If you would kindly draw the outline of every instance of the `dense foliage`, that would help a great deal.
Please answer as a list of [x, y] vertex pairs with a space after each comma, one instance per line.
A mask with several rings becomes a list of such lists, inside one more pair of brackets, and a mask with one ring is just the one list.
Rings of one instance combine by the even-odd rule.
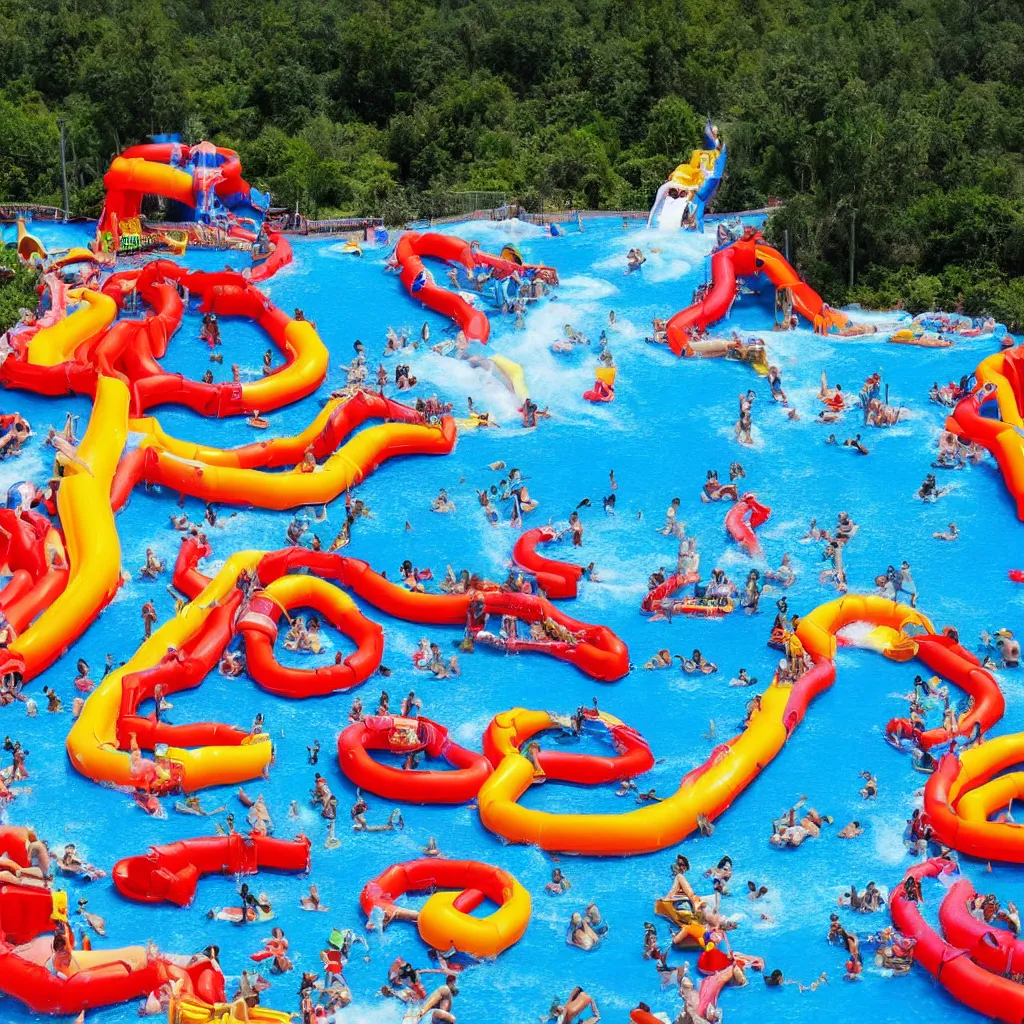
[[[705, 112], [714, 115], [730, 148], [730, 167], [717, 204], [721, 210], [761, 206], [774, 196], [788, 202], [770, 227], [777, 239], [788, 229], [792, 251], [807, 276], [833, 299], [951, 306], [958, 301], [1024, 325], [1024, 166], [1024, 5], [1015, 0], [353, 0], [5, 0], [0, 15], [0, 197], [59, 202], [57, 114], [68, 119], [75, 211], [95, 213], [102, 194], [100, 178], [112, 152], [154, 131], [179, 130], [189, 142], [204, 136], [239, 149], [248, 175], [283, 204], [314, 212], [383, 213], [391, 223], [430, 209], [451, 190], [501, 190], [528, 203], [645, 210], [666, 173], [697, 143]], [[845, 288], [854, 210], [858, 289]]]
[[36, 286], [38, 282], [37, 272], [22, 265], [13, 247], [4, 247], [0, 243], [0, 333], [18, 322], [24, 309], [34, 310], [37, 302]]

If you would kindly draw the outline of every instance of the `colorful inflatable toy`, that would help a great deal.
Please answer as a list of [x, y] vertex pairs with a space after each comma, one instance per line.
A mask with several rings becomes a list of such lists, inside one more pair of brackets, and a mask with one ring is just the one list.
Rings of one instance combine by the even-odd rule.
[[310, 842], [304, 835], [292, 840], [277, 839], [254, 832], [248, 837], [235, 833], [226, 835], [187, 839], [152, 847], [147, 854], [123, 858], [115, 863], [111, 874], [115, 887], [126, 898], [142, 902], [169, 902], [181, 906], [188, 906], [194, 899], [199, 878], [207, 874], [250, 875], [266, 869], [299, 873], [308, 871], [310, 862]]
[[1024, 732], [992, 738], [979, 746], [954, 754], [945, 754], [925, 786], [924, 812], [937, 840], [958, 851], [983, 859], [1024, 864], [1024, 837], [1019, 826], [1004, 818], [993, 817], [1024, 796], [1024, 770], [1001, 775], [1006, 769], [1024, 764]]
[[[1024, 521], [1024, 348], [1017, 347], [996, 353], [981, 361], [976, 371], [977, 389], [958, 403], [947, 423], [947, 428], [970, 442], [983, 445], [995, 457], [1007, 488], [1016, 502], [1018, 518]], [[981, 412], [993, 401], [997, 404], [999, 419], [992, 419]]]
[[737, 543], [752, 557], [761, 557], [762, 551], [760, 544], [753, 531], [767, 521], [771, 513], [770, 507], [761, 504], [751, 492], [742, 495], [726, 514], [725, 521], [725, 528], [733, 539]]
[[101, 247], [108, 251], [136, 250], [142, 247], [144, 233], [140, 220], [143, 195], [160, 195], [178, 205], [178, 220], [194, 220], [197, 224], [223, 231], [227, 238], [249, 244], [257, 238], [260, 222], [269, 205], [269, 198], [249, 186], [241, 176], [241, 165], [236, 152], [204, 142], [191, 146], [173, 140], [130, 147], [113, 160], [104, 178], [106, 197], [97, 228], [97, 238]]
[[[397, 899], [407, 892], [434, 891], [418, 913], [417, 927], [424, 942], [441, 952], [457, 951], [481, 958], [495, 957], [519, 941], [528, 927], [531, 911], [530, 895], [511, 874], [499, 868], [475, 861], [439, 859], [424, 859], [393, 865], [365, 885], [360, 896], [360, 905], [369, 920], [376, 910], [382, 912], [386, 920], [395, 912]], [[498, 910], [482, 918], [470, 915], [486, 898], [497, 904]]]
[[[223, 974], [209, 959], [202, 958], [183, 968], [167, 958], [151, 954], [144, 945], [102, 950], [75, 949], [74, 934], [68, 922], [67, 893], [34, 886], [4, 885], [0, 886], [0, 929], [5, 939], [0, 945], [0, 992], [14, 998], [36, 1013], [71, 1015], [86, 1009], [106, 1006], [146, 997], [173, 981], [181, 992], [210, 1003], [225, 1001]], [[66, 974], [58, 974], [48, 966], [54, 955], [55, 934], [59, 930], [71, 955]]]
[[743, 238], [715, 252], [711, 258], [712, 283], [710, 289], [702, 299], [673, 316], [667, 324], [668, 343], [675, 355], [682, 355], [689, 341], [690, 329], [701, 331], [727, 315], [736, 296], [738, 278], [764, 273], [777, 289], [788, 289], [792, 296], [793, 308], [820, 329], [842, 328], [849, 321], [845, 314], [826, 306], [819, 295], [802, 280], [790, 264], [778, 251], [764, 243], [759, 232], [749, 230]]
[[[961, 947], [960, 940], [973, 940], [977, 930], [976, 925], [968, 924], [963, 917], [966, 912], [966, 898], [974, 887], [954, 885], [944, 899], [939, 919], [954, 926], [948, 942], [924, 920], [917, 900], [909, 892], [923, 879], [938, 878], [955, 870], [955, 864], [949, 860], [933, 859], [911, 867], [907, 872], [903, 884], [895, 887], [890, 895], [889, 908], [895, 925], [904, 935], [914, 939], [913, 960], [932, 974], [953, 998], [987, 1017], [1011, 1024], [1017, 1024], [1024, 1019], [1024, 986], [992, 972], [983, 965], [995, 961], [1004, 945], [1010, 937], [988, 940], [985, 935], [997, 930], [983, 928], [974, 945]], [[964, 909], [952, 905], [953, 900], [960, 902], [963, 897]]]
[[1006, 703], [993, 677], [970, 662], [966, 652], [947, 636], [937, 635], [928, 619], [916, 610], [878, 597], [851, 595], [821, 606], [800, 620], [796, 636], [813, 665], [792, 685], [775, 679], [760, 697], [760, 704], [741, 735], [716, 747], [707, 760], [684, 777], [677, 791], [659, 802], [624, 814], [557, 814], [524, 808], [517, 802], [536, 779], [534, 765], [514, 747], [507, 749], [477, 798], [482, 824], [511, 842], [535, 844], [543, 849], [591, 855], [625, 855], [652, 852], [682, 841], [696, 828], [698, 815], [711, 820], [719, 816], [781, 750], [792, 731], [799, 725], [814, 698], [832, 685], [836, 677], [835, 657], [840, 631], [856, 622], [868, 622], [875, 627], [860, 644], [902, 660], [915, 656], [968, 691], [975, 698], [974, 707], [959, 719], [953, 734], [941, 728], [920, 734], [920, 743], [932, 745], [970, 734], [977, 723], [985, 731], [1001, 718]]
[[[367, 791], [392, 800], [424, 804], [447, 804], [464, 803], [474, 799], [492, 768], [486, 756], [461, 746], [450, 739], [447, 728], [427, 718], [407, 718], [390, 716], [368, 716], [344, 729], [338, 738], [338, 757], [341, 770], [354, 784]], [[370, 750], [385, 750], [395, 754], [423, 753], [429, 759], [444, 759], [453, 770], [406, 770], [379, 763], [370, 756]]]

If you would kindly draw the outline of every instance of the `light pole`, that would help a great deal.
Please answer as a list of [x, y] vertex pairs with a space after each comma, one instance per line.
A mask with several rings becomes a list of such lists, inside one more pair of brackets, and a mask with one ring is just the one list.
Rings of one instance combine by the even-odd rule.
[[60, 132], [60, 149], [62, 173], [63, 190], [64, 208], [64, 219], [66, 223], [70, 217], [66, 162], [65, 139], [65, 122], [64, 118], [58, 118], [58, 124]]

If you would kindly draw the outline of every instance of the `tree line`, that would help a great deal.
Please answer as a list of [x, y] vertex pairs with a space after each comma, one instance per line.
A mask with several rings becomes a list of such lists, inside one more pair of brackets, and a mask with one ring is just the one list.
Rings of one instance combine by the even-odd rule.
[[[715, 206], [730, 211], [785, 201], [768, 226], [775, 242], [787, 231], [796, 264], [830, 300], [986, 311], [1024, 328], [1024, 163], [1024, 5], [1014, 0], [462, 0], [7, 0], [0, 8], [0, 199], [61, 203], [57, 117], [66, 119], [73, 212], [95, 215], [102, 198], [102, 175], [114, 152], [155, 132], [179, 131], [187, 142], [205, 138], [239, 150], [247, 177], [281, 204], [317, 217], [335, 214], [382, 215], [391, 224], [429, 212], [452, 191], [493, 190], [518, 198], [526, 206], [646, 209], [667, 173], [698, 144], [705, 115], [713, 116], [729, 148], [729, 167]], [[848, 282], [853, 216], [855, 283]]]

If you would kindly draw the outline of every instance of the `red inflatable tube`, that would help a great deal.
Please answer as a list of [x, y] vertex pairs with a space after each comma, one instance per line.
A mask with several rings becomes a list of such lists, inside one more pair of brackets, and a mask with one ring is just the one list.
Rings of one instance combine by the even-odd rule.
[[[475, 798], [481, 786], [491, 772], [491, 764], [484, 755], [464, 748], [451, 740], [445, 727], [427, 718], [406, 719], [389, 716], [368, 716], [343, 730], [338, 740], [338, 757], [342, 772], [357, 786], [384, 798], [422, 804], [451, 804], [464, 803]], [[452, 771], [404, 770], [379, 763], [370, 756], [369, 750], [387, 750], [394, 753], [422, 751], [430, 758], [443, 758], [453, 767]], [[406, 733], [415, 729], [415, 741], [410, 741]]]
[[141, 702], [153, 698], [156, 686], [162, 686], [164, 695], [199, 686], [218, 662], [233, 633], [233, 621], [241, 600], [241, 591], [235, 591], [226, 602], [211, 613], [202, 631], [180, 650], [169, 652], [155, 667], [127, 675], [123, 678], [121, 703], [116, 728], [119, 749], [130, 750], [133, 735], [140, 749], [153, 750], [159, 742], [175, 747], [190, 747], [210, 745], [239, 745], [252, 740], [250, 734], [243, 730], [217, 723], [199, 723], [176, 725], [160, 722], [153, 716], [141, 717], [137, 710]]
[[268, 232], [268, 242], [275, 247], [267, 257], [253, 267], [249, 275], [249, 280], [256, 283], [270, 279], [281, 269], [292, 262], [293, 256], [291, 245], [286, 237], [276, 232]]
[[961, 878], [952, 885], [940, 906], [939, 917], [940, 925], [947, 940], [956, 947], [966, 950], [973, 961], [990, 972], [1000, 975], [1019, 974], [1024, 972], [1024, 941], [1015, 937], [1012, 932], [987, 923], [972, 916], [968, 908], [968, 902], [978, 894], [969, 880]]
[[[68, 978], [59, 977], [45, 966], [18, 953], [18, 948], [53, 932], [53, 895], [50, 890], [32, 886], [2, 885], [0, 889], [0, 931], [5, 941], [0, 942], [0, 992], [17, 999], [35, 1013], [73, 1015], [89, 1009], [145, 998], [171, 980], [179, 981], [183, 994], [194, 994], [211, 1004], [225, 999], [223, 975], [207, 960], [201, 960], [184, 969], [164, 959], [151, 957], [140, 968], [123, 961], [115, 961], [77, 971]], [[66, 932], [73, 943], [73, 933], [69, 927]]]
[[[924, 967], [955, 999], [985, 1016], [1011, 1024], [1019, 1024], [1024, 1018], [1024, 987], [988, 971], [974, 962], [967, 951], [950, 944], [926, 923], [916, 902], [906, 896], [905, 885], [895, 887], [890, 895], [889, 908], [895, 925], [903, 934], [917, 940], [913, 952], [914, 961]], [[954, 869], [952, 861], [933, 859], [909, 868], [904, 878], [936, 878]]]
[[512, 554], [514, 563], [534, 576], [538, 585], [549, 599], [576, 598], [578, 590], [578, 583], [584, 570], [580, 565], [551, 559], [539, 554], [536, 549], [539, 544], [549, 544], [557, 539], [559, 532], [549, 526], [530, 529], [522, 533], [514, 546]]
[[[291, 570], [306, 567], [322, 578], [334, 580], [374, 606], [403, 621], [439, 625], [465, 625], [473, 595], [445, 595], [414, 593], [382, 577], [361, 560], [324, 552], [314, 552], [291, 548], [268, 554], [260, 563], [258, 573], [261, 583], [266, 584]], [[570, 663], [594, 678], [608, 682], [621, 678], [630, 671], [627, 646], [608, 628], [579, 622], [566, 615], [545, 599], [534, 595], [483, 590], [479, 595], [484, 602], [486, 614], [494, 616], [512, 615], [526, 622], [551, 619], [580, 638], [578, 643], [518, 641], [507, 643], [507, 651], [538, 650]]]
[[665, 1024], [662, 1020], [654, 1015], [651, 1011], [642, 1005], [632, 1010], [631, 1009], [629, 1018], [632, 1024]]
[[760, 544], [753, 531], [764, 523], [770, 517], [771, 509], [757, 501], [754, 495], [748, 492], [742, 495], [739, 501], [734, 504], [727, 513], [725, 519], [725, 527], [734, 540], [744, 548], [749, 555], [756, 557], [762, 553]]
[[[612, 717], [586, 710], [585, 715], [587, 723], [605, 726], [616, 752], [614, 757], [574, 753], [542, 748], [537, 758], [544, 774], [551, 780], [588, 785], [600, 785], [635, 777], [651, 769], [656, 761], [647, 742], [636, 730]], [[493, 766], [497, 767], [506, 754], [502, 747], [509, 743], [518, 748], [540, 732], [556, 726], [555, 720], [545, 713], [515, 710], [498, 714], [490, 723], [483, 736], [483, 752]]]
[[513, 888], [514, 878], [500, 868], [474, 861], [431, 858], [395, 864], [364, 885], [359, 897], [360, 907], [369, 919], [375, 910], [394, 911], [396, 902], [404, 893], [431, 891], [439, 889], [462, 890], [463, 899], [456, 901], [456, 907], [468, 913], [488, 898], [501, 907]]
[[[274, 655], [274, 645], [277, 638], [279, 618], [287, 611], [278, 601], [262, 592], [256, 592], [236, 626], [237, 632], [245, 638], [246, 668], [253, 679], [263, 688], [278, 695], [296, 698], [322, 695], [360, 685], [380, 667], [383, 654], [383, 629], [352, 607], [347, 607], [349, 600], [346, 595], [335, 591], [336, 600], [332, 602], [319, 601], [315, 592], [301, 599], [301, 607], [314, 607], [337, 629], [357, 643], [357, 650], [339, 663], [310, 669], [288, 667], [281, 664]], [[338, 604], [343, 597], [345, 604]]]
[[689, 573], [681, 575], [674, 574], [667, 577], [663, 583], [649, 590], [641, 602], [640, 611], [646, 614], [651, 614], [658, 611], [663, 600], [689, 585], [698, 582], [700, 578], [699, 573]]
[[301, 835], [292, 840], [275, 839], [255, 832], [248, 837], [237, 834], [189, 839], [152, 847], [146, 855], [123, 858], [114, 865], [112, 879], [119, 892], [127, 898], [142, 902], [167, 902], [186, 907], [194, 899], [199, 878], [207, 874], [250, 875], [266, 869], [299, 873], [308, 872], [310, 864], [310, 840]]
[[413, 284], [425, 271], [422, 257], [433, 257], [461, 265], [471, 272], [475, 269], [468, 242], [456, 237], [432, 233], [405, 232], [397, 243], [394, 258], [400, 268], [400, 278], [410, 295], [428, 307], [453, 319], [469, 340], [487, 344], [490, 328], [488, 318], [483, 311], [475, 308], [457, 293], [428, 281], [414, 292]]
[[[934, 672], [965, 691], [974, 701], [970, 711], [959, 720], [957, 735], [969, 735], [977, 723], [985, 734], [999, 721], [1005, 710], [1005, 698], [992, 674], [982, 667], [977, 657], [952, 638], [943, 634], [927, 634], [914, 637], [917, 648], [917, 657]], [[947, 729], [937, 728], [918, 733], [918, 745], [925, 749], [948, 743], [952, 737]]]
[[47, 556], [46, 545], [52, 533], [54, 543], [62, 541], [48, 518], [37, 511], [0, 509], [0, 566], [11, 578], [0, 592], [0, 609], [15, 633], [21, 632], [65, 590], [69, 569], [50, 566]]

